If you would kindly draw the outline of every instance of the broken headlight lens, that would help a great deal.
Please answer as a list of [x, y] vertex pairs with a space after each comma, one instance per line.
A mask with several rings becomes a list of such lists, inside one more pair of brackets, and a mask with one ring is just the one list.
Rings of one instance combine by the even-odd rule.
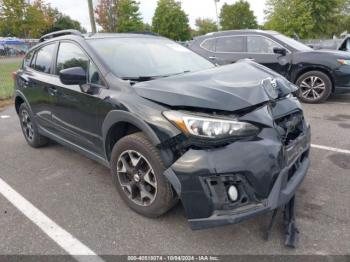
[[173, 123], [186, 134], [204, 138], [216, 139], [220, 139], [232, 137], [243, 137], [254, 136], [259, 132], [259, 128], [249, 123], [240, 121], [200, 116], [188, 114], [177, 111], [167, 111], [163, 112], [164, 116]]

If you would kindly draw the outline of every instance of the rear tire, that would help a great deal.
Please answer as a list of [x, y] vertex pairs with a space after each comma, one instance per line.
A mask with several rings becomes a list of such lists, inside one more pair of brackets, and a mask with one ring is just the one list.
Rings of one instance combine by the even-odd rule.
[[329, 77], [325, 73], [318, 71], [310, 71], [300, 76], [296, 82], [296, 85], [299, 86], [299, 90], [296, 92], [297, 96], [302, 102], [309, 103], [323, 103], [328, 99], [332, 92], [332, 83]]
[[136, 133], [127, 136], [119, 140], [113, 147], [111, 158], [111, 168], [112, 178], [117, 190], [122, 198], [131, 209], [140, 214], [147, 217], [157, 217], [163, 215], [174, 206], [177, 200], [176, 196], [170, 184], [163, 173], [166, 169], [163, 162], [159, 151], [146, 137], [143, 133]]
[[27, 142], [31, 147], [36, 148], [42, 147], [47, 145], [49, 141], [49, 139], [43, 136], [39, 133], [37, 125], [33, 116], [27, 105], [23, 102], [20, 106], [19, 111], [19, 117], [22, 130], [24, 136]]

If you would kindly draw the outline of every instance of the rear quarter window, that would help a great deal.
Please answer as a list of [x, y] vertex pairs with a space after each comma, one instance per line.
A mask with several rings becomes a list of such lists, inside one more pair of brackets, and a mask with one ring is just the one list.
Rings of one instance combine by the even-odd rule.
[[203, 41], [200, 46], [204, 49], [209, 50], [207, 51], [215, 52], [215, 45], [216, 39], [207, 39]]
[[27, 54], [24, 59], [23, 62], [23, 66], [22, 66], [23, 68], [28, 67], [30, 66], [34, 53], [34, 51], [32, 51], [28, 53]]

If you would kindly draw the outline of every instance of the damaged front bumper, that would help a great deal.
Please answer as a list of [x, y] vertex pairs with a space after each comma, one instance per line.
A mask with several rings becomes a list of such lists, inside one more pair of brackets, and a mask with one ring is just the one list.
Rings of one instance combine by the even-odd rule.
[[[309, 168], [310, 128], [305, 124], [302, 134], [286, 146], [282, 144], [275, 128], [264, 128], [259, 135], [259, 139], [252, 141], [238, 141], [221, 148], [196, 150], [191, 148], [175, 162], [171, 167], [166, 170], [165, 174], [180, 197], [192, 229], [201, 229], [236, 223], [263, 213], [285, 206], [295, 195]], [[231, 201], [227, 193], [228, 188], [233, 185], [237, 187], [239, 196], [237, 201]]]

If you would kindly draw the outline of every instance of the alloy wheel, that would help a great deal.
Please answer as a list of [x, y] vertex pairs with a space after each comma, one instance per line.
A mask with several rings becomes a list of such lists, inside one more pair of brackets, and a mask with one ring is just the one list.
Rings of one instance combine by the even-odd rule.
[[157, 181], [152, 167], [146, 158], [140, 153], [134, 150], [127, 150], [122, 153], [119, 158], [117, 164], [117, 172], [118, 180], [125, 193], [131, 201], [138, 205], [143, 206], [148, 206], [152, 204], [156, 197], [157, 191]]
[[323, 94], [325, 92], [326, 86], [325, 82], [320, 78], [316, 76], [310, 76], [306, 78], [300, 83], [300, 90], [302, 97], [308, 100], [315, 100], [320, 98]]
[[28, 140], [33, 141], [34, 137], [34, 131], [33, 124], [27, 111], [26, 110], [22, 110], [21, 114], [22, 128], [25, 135]]

